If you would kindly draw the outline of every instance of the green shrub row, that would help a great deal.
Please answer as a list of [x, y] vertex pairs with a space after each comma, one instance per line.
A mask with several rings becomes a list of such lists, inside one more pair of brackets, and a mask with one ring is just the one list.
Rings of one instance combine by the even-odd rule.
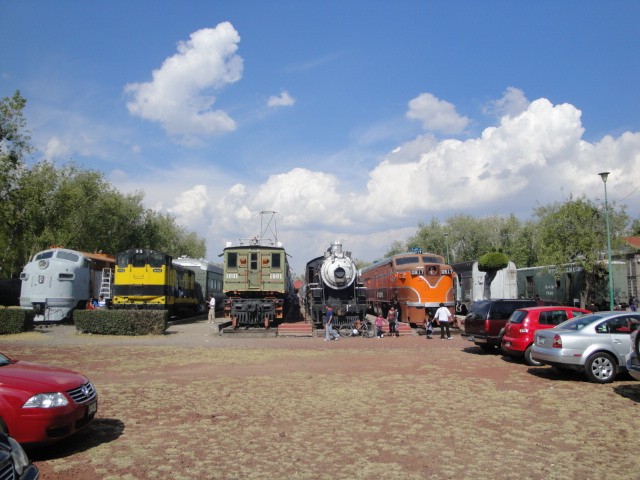
[[14, 334], [23, 332], [33, 328], [33, 317], [34, 315], [32, 310], [26, 310], [19, 307], [6, 307], [0, 306], [0, 334]]
[[86, 333], [108, 335], [128, 335], [132, 336], [153, 334], [160, 335], [166, 331], [169, 318], [169, 312], [158, 310], [117, 310], [97, 309], [95, 310], [75, 310], [73, 314], [74, 323], [77, 331], [81, 333]]

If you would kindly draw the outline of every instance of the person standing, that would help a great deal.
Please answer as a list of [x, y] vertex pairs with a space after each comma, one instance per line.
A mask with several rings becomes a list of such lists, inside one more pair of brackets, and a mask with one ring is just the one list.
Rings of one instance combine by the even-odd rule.
[[376, 334], [377, 338], [383, 338], [383, 326], [385, 322], [385, 320], [381, 313], [379, 313], [376, 318]]
[[449, 323], [452, 317], [450, 310], [443, 305], [445, 304], [441, 302], [439, 308], [435, 311], [434, 317], [437, 322], [440, 326], [441, 332], [441, 339], [445, 339], [445, 330], [446, 328], [447, 339], [451, 340], [450, 330]]
[[634, 297], [630, 295], [629, 300], [629, 307], [631, 311], [637, 311], [637, 303]]
[[388, 312], [387, 317], [387, 321], [389, 325], [389, 336], [394, 336], [398, 337], [399, 333], [397, 327], [397, 312], [393, 305], [391, 306]]
[[215, 322], [215, 316], [216, 314], [215, 309], [216, 305], [216, 301], [214, 296], [210, 296], [208, 318], [209, 322]]
[[426, 334], [426, 338], [428, 339], [432, 339], [433, 331], [433, 318], [429, 317], [428, 316], [427, 321], [425, 326]]
[[334, 312], [331, 306], [327, 305], [325, 317], [325, 341], [334, 340], [338, 340], [340, 336], [338, 333], [333, 330], [333, 324]]

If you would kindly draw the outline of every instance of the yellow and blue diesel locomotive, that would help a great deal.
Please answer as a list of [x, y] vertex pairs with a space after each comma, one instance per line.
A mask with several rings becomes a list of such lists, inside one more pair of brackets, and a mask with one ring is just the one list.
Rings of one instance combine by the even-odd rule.
[[245, 244], [241, 241], [238, 246], [229, 246], [223, 250], [224, 264], [223, 290], [227, 297], [224, 307], [225, 318], [230, 320], [234, 329], [240, 326], [251, 327], [269, 327], [280, 322], [286, 317], [294, 302], [294, 292], [293, 283], [285, 249], [281, 244], [264, 245], [257, 238]]
[[172, 257], [164, 253], [149, 249], [141, 248], [127, 250], [116, 255], [116, 265], [114, 279], [114, 291], [112, 305], [114, 309], [150, 309], [169, 310], [171, 314], [180, 316], [195, 315], [198, 310], [198, 300], [196, 296], [195, 273], [191, 270], [173, 263]]

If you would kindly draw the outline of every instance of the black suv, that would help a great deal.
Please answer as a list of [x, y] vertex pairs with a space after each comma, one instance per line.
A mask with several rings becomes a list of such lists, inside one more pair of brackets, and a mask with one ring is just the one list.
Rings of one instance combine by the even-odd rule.
[[500, 346], [501, 340], [500, 332], [506, 324], [512, 313], [517, 309], [536, 306], [539, 303], [532, 299], [491, 299], [475, 301], [464, 321], [464, 332], [462, 336], [473, 342], [485, 350], [492, 350], [496, 347]]

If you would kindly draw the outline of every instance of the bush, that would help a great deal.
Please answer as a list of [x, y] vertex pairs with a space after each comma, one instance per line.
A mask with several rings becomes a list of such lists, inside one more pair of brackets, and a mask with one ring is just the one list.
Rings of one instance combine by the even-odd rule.
[[483, 272], [494, 271], [500, 270], [508, 266], [509, 262], [509, 259], [507, 255], [501, 252], [490, 252], [486, 254], [481, 256], [478, 261], [478, 269]]
[[165, 310], [119, 310], [98, 309], [94, 310], [76, 310], [74, 313], [74, 323], [77, 331], [81, 333], [87, 333], [109, 335], [133, 335], [131, 336], [152, 334], [159, 335], [163, 334], [166, 330], [169, 317], [169, 312]]
[[33, 311], [19, 308], [20, 307], [0, 307], [0, 334], [15, 334], [30, 330], [33, 328]]

